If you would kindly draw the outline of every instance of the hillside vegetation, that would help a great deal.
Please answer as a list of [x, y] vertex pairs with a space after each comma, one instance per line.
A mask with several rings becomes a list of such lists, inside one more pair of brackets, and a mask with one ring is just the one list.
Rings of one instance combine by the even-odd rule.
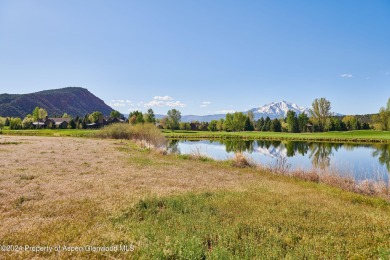
[[95, 96], [86, 89], [77, 87], [68, 87], [66, 88], [49, 90], [33, 93], [16, 95], [18, 94], [0, 94], [0, 116], [7, 117], [18, 117], [23, 118], [34, 110], [35, 107], [42, 107], [47, 111], [49, 116], [53, 116], [55, 115], [60, 116], [66, 113], [72, 116], [80, 115], [80, 117], [95, 111], [99, 111], [108, 116], [113, 109], [104, 103], [104, 101]]

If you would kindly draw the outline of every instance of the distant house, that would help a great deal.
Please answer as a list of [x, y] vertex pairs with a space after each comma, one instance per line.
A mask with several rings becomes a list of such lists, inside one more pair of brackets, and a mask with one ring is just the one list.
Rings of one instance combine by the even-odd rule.
[[114, 123], [126, 123], [126, 120], [123, 118], [112, 117], [108, 117], [103, 119], [103, 123], [104, 125], [108, 125]]
[[91, 124], [86, 124], [86, 127], [89, 128], [99, 128], [101, 125], [98, 123], [89, 123]]
[[56, 128], [60, 128], [63, 129], [67, 128], [70, 121], [70, 118], [48, 118], [48, 120], [49, 120], [54, 124]]
[[45, 120], [40, 120], [33, 122], [32, 125], [37, 128], [45, 128], [47, 126], [46, 121], [47, 120], [43, 121]]
[[56, 127], [57, 128], [66, 129], [70, 121], [70, 118], [51, 118], [45, 117], [44, 119], [40, 119], [35, 122], [31, 123], [37, 128], [45, 128], [51, 125]]

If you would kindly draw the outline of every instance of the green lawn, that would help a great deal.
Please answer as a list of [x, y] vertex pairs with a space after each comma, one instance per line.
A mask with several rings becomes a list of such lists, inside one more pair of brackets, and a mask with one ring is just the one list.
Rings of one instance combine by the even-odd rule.
[[[168, 138], [177, 139], [187, 139], [191, 140], [204, 139], [241, 139], [252, 140], [256, 139], [273, 140], [285, 140], [308, 141], [321, 141], [344, 142], [373, 143], [381, 142], [386, 143], [390, 143], [390, 132], [386, 131], [367, 130], [363, 130], [343, 132], [306, 133], [286, 133], [264, 132], [221, 132], [199, 131], [178, 131], [163, 130], [163, 134]], [[44, 136], [57, 136], [80, 137], [92, 137], [101, 130], [98, 129], [41, 129], [37, 130], [1, 130], [0, 133], [8, 135]]]
[[36, 136], [48, 136], [67, 137], [92, 137], [100, 130], [94, 129], [45, 129], [23, 130], [6, 130], [2, 129], [4, 130], [0, 130], [0, 133], [7, 135], [15, 135]]
[[342, 132], [307, 133], [286, 133], [264, 132], [220, 132], [198, 131], [170, 131], [164, 130], [163, 132], [165, 136], [169, 138], [188, 139], [232, 139], [236, 138], [241, 139], [247, 139], [251, 140], [256, 139], [281, 140], [323, 141], [346, 142], [390, 142], [390, 132], [385, 131], [365, 130]]

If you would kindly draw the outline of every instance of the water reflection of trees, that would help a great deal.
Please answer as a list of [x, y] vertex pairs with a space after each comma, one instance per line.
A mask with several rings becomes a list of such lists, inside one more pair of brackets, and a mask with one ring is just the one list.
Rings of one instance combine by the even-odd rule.
[[254, 149], [254, 141], [238, 140], [226, 140], [222, 142], [225, 146], [226, 148], [226, 152], [236, 152], [234, 153], [241, 152], [247, 152], [252, 153]]
[[181, 150], [180, 152], [179, 144], [180, 140], [171, 140], [168, 142], [167, 149], [169, 153], [180, 154]]
[[376, 146], [375, 144], [376, 151], [373, 152], [373, 156], [376, 157], [378, 157], [378, 160], [381, 165], [385, 165], [388, 171], [390, 172], [390, 145], [388, 144], [377, 144]]
[[[289, 157], [293, 157], [299, 154], [303, 156], [308, 154], [313, 166], [323, 169], [327, 168], [330, 164], [331, 157], [334, 151], [338, 151], [341, 147], [346, 150], [352, 150], [358, 148], [373, 148], [377, 149], [372, 154], [373, 157], [377, 157], [380, 164], [385, 166], [390, 173], [390, 144], [352, 144], [330, 143], [322, 142], [318, 143], [314, 142], [280, 141], [270, 140], [258, 140], [254, 141], [242, 140], [225, 140], [216, 142], [225, 145], [227, 153], [234, 152], [234, 153], [241, 152], [246, 152], [251, 153], [258, 148], [264, 148], [270, 151], [272, 150], [272, 154], [276, 157], [280, 157], [284, 152]], [[171, 140], [168, 145], [168, 150], [172, 153], [180, 153], [179, 143], [184, 140]]]
[[334, 144], [328, 143], [310, 143], [309, 146], [310, 153], [309, 157], [311, 160], [312, 164], [315, 168], [326, 169], [330, 164], [330, 157], [333, 153], [332, 152], [332, 148], [338, 149], [337, 145], [335, 148]]

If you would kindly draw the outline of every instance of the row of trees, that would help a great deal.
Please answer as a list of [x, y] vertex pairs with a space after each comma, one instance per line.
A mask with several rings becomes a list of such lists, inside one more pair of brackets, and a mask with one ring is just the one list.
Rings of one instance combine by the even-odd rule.
[[[27, 129], [32, 129], [36, 127], [32, 124], [35, 122], [39, 122], [44, 123], [45, 119], [48, 115], [48, 112], [43, 108], [37, 107], [29, 114], [23, 119], [16, 117], [0, 117], [0, 128], [4, 127], [8, 127], [12, 130]], [[69, 118], [68, 129], [83, 129], [87, 128], [87, 124], [94, 123], [98, 123], [103, 121], [103, 115], [100, 111], [96, 111], [90, 114], [87, 114], [83, 117], [77, 116], [73, 118], [69, 115], [65, 113], [61, 116], [54, 115], [53, 117]], [[120, 112], [113, 110], [110, 115], [111, 118], [123, 118], [123, 116]], [[53, 122], [49, 122], [46, 128], [54, 128], [56, 127]]]
[[[183, 130], [218, 131], [257, 131], [288, 132], [294, 133], [305, 132], [340, 131], [369, 129], [370, 125], [366, 122], [362, 123], [359, 117], [353, 116], [333, 116], [331, 109], [331, 102], [324, 98], [314, 99], [312, 104], [312, 108], [309, 115], [302, 113], [298, 115], [293, 111], [288, 111], [286, 117], [281, 119], [276, 118], [271, 120], [271, 117], [261, 118], [256, 121], [252, 112], [245, 113], [239, 112], [226, 115], [225, 119], [213, 120], [210, 122], [180, 122], [180, 117], [176, 117], [172, 116], [172, 111], [176, 114], [181, 113], [174, 109], [169, 111], [167, 116], [160, 121], [160, 125], [164, 128], [174, 130], [178, 129]], [[389, 116], [390, 114], [390, 104], [389, 106]]]

